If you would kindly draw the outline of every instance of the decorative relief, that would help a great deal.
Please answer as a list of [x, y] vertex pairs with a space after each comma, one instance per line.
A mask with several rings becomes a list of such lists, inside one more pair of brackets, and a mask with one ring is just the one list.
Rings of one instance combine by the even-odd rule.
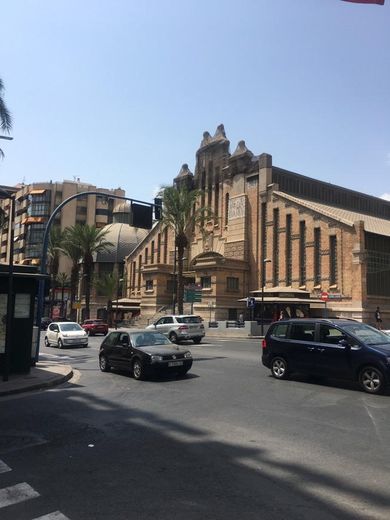
[[245, 204], [246, 200], [245, 196], [241, 196], [239, 197], [231, 198], [229, 201], [228, 220], [230, 221], [234, 219], [243, 218], [245, 217]]

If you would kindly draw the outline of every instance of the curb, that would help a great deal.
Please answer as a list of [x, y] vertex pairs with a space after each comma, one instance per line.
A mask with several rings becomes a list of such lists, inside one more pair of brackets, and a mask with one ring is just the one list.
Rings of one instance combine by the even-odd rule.
[[41, 369], [49, 374], [45, 379], [42, 374], [42, 380], [35, 382], [30, 384], [25, 382], [25, 380], [20, 380], [20, 384], [18, 386], [18, 381], [15, 382], [13, 388], [3, 389], [0, 386], [0, 397], [23, 393], [37, 390], [50, 388], [56, 386], [57, 386], [70, 380], [74, 375], [72, 367], [69, 365], [62, 365], [61, 367], [64, 372], [63, 374], [45, 369]]

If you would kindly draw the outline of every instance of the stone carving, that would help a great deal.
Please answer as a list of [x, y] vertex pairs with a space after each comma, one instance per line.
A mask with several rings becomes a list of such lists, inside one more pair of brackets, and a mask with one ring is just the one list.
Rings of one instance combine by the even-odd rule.
[[245, 217], [245, 204], [246, 200], [245, 196], [241, 196], [239, 197], [232, 198], [229, 200], [228, 219], [229, 221], [234, 219], [243, 218]]

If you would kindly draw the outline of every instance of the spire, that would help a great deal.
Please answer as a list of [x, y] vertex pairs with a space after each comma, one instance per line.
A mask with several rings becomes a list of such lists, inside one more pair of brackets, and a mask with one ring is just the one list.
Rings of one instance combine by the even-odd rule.
[[253, 153], [247, 148], [244, 140], [240, 140], [232, 156], [233, 157], [241, 156], [242, 155], [246, 155], [253, 156]]
[[175, 179], [181, 179], [190, 176], [192, 177], [193, 175], [191, 171], [189, 169], [188, 164], [184, 163], [186, 164], [183, 164], [178, 175], [177, 175]]

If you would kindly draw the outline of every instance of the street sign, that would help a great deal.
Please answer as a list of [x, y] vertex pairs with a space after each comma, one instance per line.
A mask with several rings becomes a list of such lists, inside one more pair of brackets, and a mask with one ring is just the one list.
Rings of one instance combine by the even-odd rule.
[[324, 291], [321, 294], [321, 299], [324, 301], [328, 301], [329, 297], [329, 293]]

